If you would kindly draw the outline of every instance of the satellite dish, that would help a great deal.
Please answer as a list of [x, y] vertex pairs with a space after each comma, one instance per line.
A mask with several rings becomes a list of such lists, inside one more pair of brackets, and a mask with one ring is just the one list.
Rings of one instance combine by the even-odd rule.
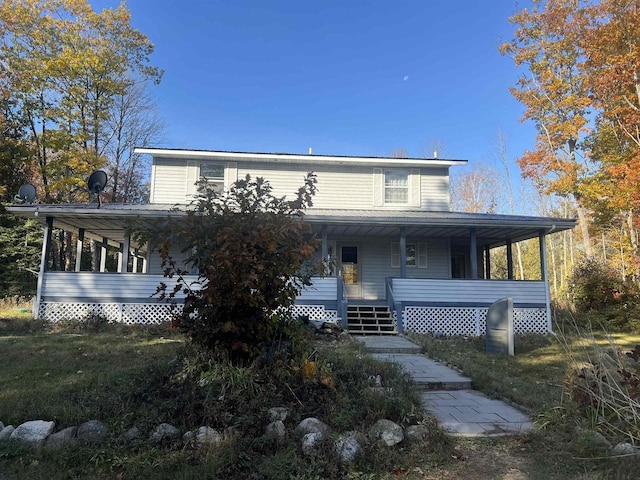
[[30, 184], [24, 184], [19, 188], [19, 192], [14, 198], [22, 203], [31, 203], [35, 200], [36, 196], [36, 189], [34, 185]]
[[95, 194], [98, 198], [98, 209], [101, 205], [101, 201], [100, 194], [104, 189], [106, 185], [107, 181], [107, 175], [104, 171], [100, 170], [95, 170], [89, 177], [87, 181], [88, 190], [90, 194]]

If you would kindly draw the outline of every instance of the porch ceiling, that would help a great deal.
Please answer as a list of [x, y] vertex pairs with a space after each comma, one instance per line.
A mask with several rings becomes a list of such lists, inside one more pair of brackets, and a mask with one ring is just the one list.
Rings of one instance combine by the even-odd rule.
[[[310, 209], [304, 217], [318, 234], [325, 225], [328, 235], [334, 237], [361, 237], [365, 236], [388, 237], [399, 237], [403, 227], [407, 237], [450, 238], [453, 246], [469, 246], [471, 227], [476, 229], [478, 247], [494, 247], [505, 245], [508, 240], [515, 242], [538, 237], [541, 230], [547, 233], [562, 231], [574, 228], [576, 222], [572, 219], [449, 212], [404, 211], [396, 210], [336, 210]], [[46, 217], [54, 217], [54, 227], [72, 231], [84, 228], [86, 237], [100, 241], [106, 237], [114, 243], [122, 243], [126, 231], [134, 222], [144, 227], [156, 226], [169, 216], [183, 216], [183, 212], [171, 210], [174, 205], [160, 204], [133, 205], [129, 204], [104, 204], [101, 209], [95, 204], [75, 205], [15, 205], [7, 207], [10, 212], [25, 218], [34, 218], [44, 224]]]

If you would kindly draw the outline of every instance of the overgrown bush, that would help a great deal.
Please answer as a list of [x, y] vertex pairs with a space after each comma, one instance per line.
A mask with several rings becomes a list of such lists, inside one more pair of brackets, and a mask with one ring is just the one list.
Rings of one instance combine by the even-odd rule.
[[[291, 318], [291, 308], [302, 287], [310, 284], [310, 279], [317, 269], [309, 262], [318, 245], [303, 217], [304, 210], [311, 205], [315, 190], [316, 176], [309, 173], [293, 201], [273, 196], [270, 184], [262, 178], [253, 179], [249, 176], [236, 182], [228, 192], [220, 193], [205, 181], [199, 183], [199, 193], [182, 218], [171, 217], [163, 230], [155, 233], [155, 238], [165, 238], [157, 247], [162, 259], [165, 276], [178, 278], [176, 289], [170, 290], [163, 282], [158, 289], [159, 298], [173, 300], [181, 292], [185, 297], [183, 308], [175, 309], [174, 323], [196, 344], [215, 354], [222, 360], [227, 359], [237, 364], [249, 363], [265, 351], [276, 335]], [[179, 248], [185, 257], [184, 264], [178, 264], [171, 255]], [[192, 271], [198, 272], [198, 280], [190, 284], [184, 277]]]
[[590, 258], [583, 261], [574, 269], [571, 284], [571, 291], [574, 305], [577, 312], [584, 315], [581, 323], [586, 326], [589, 322], [602, 325], [609, 329], [620, 329], [637, 328], [640, 324], [640, 297], [637, 286], [631, 281], [623, 282], [618, 273], [613, 270], [610, 266], [601, 262], [594, 258]]

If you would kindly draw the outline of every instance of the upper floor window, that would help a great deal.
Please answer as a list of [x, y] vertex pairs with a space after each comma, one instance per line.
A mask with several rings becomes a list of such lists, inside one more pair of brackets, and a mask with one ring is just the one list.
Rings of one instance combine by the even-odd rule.
[[207, 183], [213, 186], [216, 191], [222, 192], [224, 188], [224, 172], [225, 168], [224, 165], [215, 164], [207, 163], [201, 163], [200, 166], [200, 177], [204, 177], [207, 181]]
[[384, 170], [384, 204], [409, 204], [409, 172], [406, 170]]

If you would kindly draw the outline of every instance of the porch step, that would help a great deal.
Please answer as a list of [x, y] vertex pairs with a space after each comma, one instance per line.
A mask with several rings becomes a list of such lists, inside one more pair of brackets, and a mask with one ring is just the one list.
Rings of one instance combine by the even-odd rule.
[[397, 331], [393, 316], [386, 305], [349, 305], [347, 309], [347, 320], [349, 333], [356, 334], [385, 335], [396, 335]]

